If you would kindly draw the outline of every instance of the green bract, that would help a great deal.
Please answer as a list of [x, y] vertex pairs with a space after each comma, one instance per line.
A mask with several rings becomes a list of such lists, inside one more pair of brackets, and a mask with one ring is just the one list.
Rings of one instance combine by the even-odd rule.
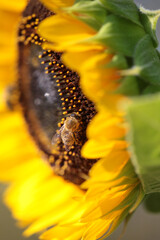
[[153, 44], [149, 35], [147, 35], [142, 39], [140, 41], [137, 45], [135, 50], [134, 57], [134, 64], [140, 68], [139, 74], [143, 79], [143, 80], [148, 82], [153, 85], [160, 85], [160, 60], [156, 50], [153, 46]]
[[144, 37], [145, 33], [145, 31], [139, 25], [135, 24], [132, 22], [118, 16], [112, 14], [108, 16], [107, 15], [106, 21], [102, 27], [94, 38], [95, 42], [100, 42], [110, 48], [115, 53], [120, 53], [124, 55], [129, 57], [133, 56], [136, 45], [139, 40]]
[[156, 27], [158, 20], [160, 16], [160, 10], [156, 10], [154, 11], [148, 10], [142, 7], [140, 7], [140, 15], [141, 21], [147, 33], [152, 37], [155, 48], [156, 47], [158, 46], [158, 42], [156, 34]]
[[81, 20], [85, 22], [92, 27], [97, 30], [99, 30], [99, 29], [105, 21], [107, 14], [108, 14], [106, 9], [102, 7], [98, 0], [93, 1], [89, 1], [87, 0], [85, 1], [80, 1], [72, 6], [67, 8], [65, 8], [65, 11], [69, 13], [76, 13], [77, 17]]
[[128, 76], [126, 77], [122, 79], [121, 78], [121, 83], [119, 87], [114, 93], [121, 94], [128, 96], [132, 96], [139, 95], [140, 92], [139, 87], [137, 80], [137, 78], [132, 76]]
[[130, 69], [122, 71], [122, 75], [133, 75], [141, 77], [143, 80], [151, 85], [153, 85], [160, 86], [160, 62], [159, 55], [157, 51], [153, 46], [153, 44], [150, 36], [147, 33], [137, 44], [134, 52], [133, 59], [133, 67]]

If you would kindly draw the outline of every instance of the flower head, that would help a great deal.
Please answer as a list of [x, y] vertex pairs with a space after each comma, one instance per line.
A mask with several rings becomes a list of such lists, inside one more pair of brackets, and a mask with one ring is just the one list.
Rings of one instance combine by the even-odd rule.
[[[154, 48], [148, 39], [146, 27], [140, 17], [139, 10], [133, 2], [128, 0], [128, 12], [124, 3], [117, 7], [115, 1], [62, 1], [47, 0], [37, 1], [30, 0], [23, 12], [20, 21], [18, 12], [25, 6], [18, 5], [15, 13], [15, 4], [12, 9], [15, 21], [11, 27], [13, 34], [13, 40], [4, 43], [11, 48], [10, 66], [15, 68], [15, 61], [18, 69], [17, 81], [13, 81], [6, 71], [8, 60], [1, 69], [8, 77], [11, 85], [2, 101], [1, 108], [2, 115], [0, 119], [3, 130], [3, 140], [1, 144], [1, 159], [0, 180], [12, 182], [5, 196], [5, 200], [21, 226], [26, 227], [24, 234], [28, 236], [38, 232], [43, 232], [40, 238], [45, 240], [58, 239], [79, 239], [90, 240], [103, 239], [112, 233], [117, 226], [130, 214], [134, 211], [144, 197], [144, 190], [131, 162], [131, 155], [128, 149], [129, 144], [126, 140], [127, 128], [125, 111], [118, 107], [121, 101], [130, 102], [129, 95], [139, 95], [151, 82], [150, 76], [146, 79], [146, 73], [142, 63], [139, 49], [142, 42], [147, 41]], [[0, 3], [2, 13], [7, 14], [4, 10]], [[141, 77], [141, 87], [137, 79]], [[134, 60], [136, 66], [132, 65]], [[8, 108], [4, 105], [6, 101]], [[7, 31], [2, 31], [5, 35]], [[8, 87], [8, 82], [4, 85]]]

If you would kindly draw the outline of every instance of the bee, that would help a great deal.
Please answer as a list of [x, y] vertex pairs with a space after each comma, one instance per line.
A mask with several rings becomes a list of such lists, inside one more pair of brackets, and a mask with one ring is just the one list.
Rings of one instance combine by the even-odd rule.
[[52, 145], [54, 145], [54, 146], [58, 143], [62, 142], [64, 144], [66, 151], [69, 151], [72, 147], [75, 144], [79, 143], [79, 134], [81, 129], [80, 125], [81, 123], [81, 119], [80, 115], [76, 113], [73, 113], [69, 115], [64, 122], [63, 126], [62, 126], [58, 132], [58, 133], [55, 134], [52, 139]]

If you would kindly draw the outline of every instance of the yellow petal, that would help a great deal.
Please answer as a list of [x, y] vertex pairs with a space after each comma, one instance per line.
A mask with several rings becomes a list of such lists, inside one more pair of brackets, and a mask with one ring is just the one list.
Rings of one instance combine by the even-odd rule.
[[[80, 192], [78, 188], [72, 184], [67, 183], [62, 179], [53, 175], [49, 166], [45, 165], [42, 161], [39, 161], [39, 165], [38, 168], [34, 168], [34, 162], [32, 162], [32, 167], [35, 173], [33, 174], [32, 170], [28, 171], [28, 178], [22, 179], [20, 183], [18, 182], [11, 186], [6, 195], [5, 200], [7, 204], [13, 211], [15, 217], [20, 221], [21, 225], [25, 226], [39, 219], [53, 211], [58, 208], [61, 212], [61, 207], [66, 205], [70, 199], [71, 206], [72, 204], [72, 196], [79, 196]], [[53, 224], [57, 224], [54, 221]], [[38, 169], [38, 172], [35, 171]], [[52, 191], [54, 188], [54, 192]], [[62, 210], [63, 213], [63, 207]], [[48, 227], [51, 225], [47, 226]]]
[[103, 51], [104, 51], [104, 47], [100, 45], [90, 44], [79, 44], [77, 45], [73, 45], [69, 50], [69, 51], [64, 53], [62, 57], [64, 63], [70, 68], [75, 70], [81, 74], [81, 68], [86, 61], [97, 54], [98, 54]]
[[106, 193], [116, 186], [124, 185], [122, 184], [124, 180], [128, 180], [128, 178], [124, 177], [113, 180], [111, 179], [107, 181], [104, 180], [104, 182], [102, 179], [90, 178], [90, 182], [89, 180], [85, 182], [82, 185], [82, 186], [84, 189], [88, 189], [86, 194], [85, 196], [88, 201], [92, 201], [94, 199], [95, 203], [97, 200], [97, 205], [98, 207], [98, 202], [105, 196], [106, 198]]
[[47, 228], [54, 225], [54, 224], [61, 223], [61, 220], [62, 222], [64, 218], [70, 218], [70, 215], [76, 212], [77, 210], [77, 208], [78, 202], [74, 201], [74, 203], [69, 195], [68, 194], [68, 199], [64, 199], [62, 204], [60, 200], [60, 202], [59, 205], [54, 205], [54, 210], [52, 206], [51, 209], [48, 213], [37, 219], [34, 223], [30, 225], [24, 233], [25, 236], [29, 236], [37, 232], [39, 232], [46, 229]]
[[[76, 224], [68, 226], [56, 226], [51, 229], [47, 231], [43, 234], [41, 235], [40, 239], [45, 240], [58, 240], [62, 239], [66, 240], [67, 239], [69, 240], [69, 237], [73, 235], [72, 234], [76, 233], [78, 234], [78, 238], [75, 238], [75, 239], [76, 240], [76, 239], [80, 239], [83, 231], [84, 229], [83, 225], [84, 226], [86, 225], [82, 224], [78, 223], [80, 224]], [[72, 238], [70, 239], [74, 239], [74, 238]]]
[[104, 114], [103, 120], [101, 116], [100, 117], [100, 112], [99, 114], [97, 114], [95, 118], [93, 118], [91, 123], [88, 125], [87, 130], [87, 134], [88, 138], [93, 138], [103, 140], [112, 139], [116, 139], [124, 137], [126, 133], [126, 130], [122, 124], [123, 123], [123, 119], [119, 117], [114, 116], [109, 118], [106, 118]]
[[103, 99], [109, 95], [107, 94], [111, 94], [118, 86], [118, 84], [117, 80], [119, 79], [119, 75], [117, 70], [115, 69], [107, 68], [105, 65], [111, 61], [112, 57], [112, 56], [105, 53], [100, 53], [88, 59], [89, 60], [85, 62], [80, 70], [81, 79], [80, 83], [83, 91], [86, 96], [94, 102], [96, 103], [100, 101], [105, 101], [105, 99]]
[[112, 222], [110, 219], [108, 221], [100, 219], [96, 221], [91, 224], [90, 225], [86, 230], [83, 235], [82, 240], [91, 240], [104, 239], [102, 238], [101, 238], [108, 230]]
[[63, 18], [59, 15], [55, 15], [48, 18], [43, 21], [42, 22], [39, 27], [39, 32], [43, 37], [49, 39], [47, 40], [56, 43], [56, 47], [58, 46], [61, 50], [62, 51], [66, 49], [73, 44], [79, 43], [83, 40], [92, 36], [96, 33], [94, 30], [84, 23], [75, 18], [72, 17], [66, 14]]
[[10, 0], [6, 1], [0, 0], [0, 9], [1, 9], [9, 11], [19, 12], [23, 11], [24, 7], [26, 6], [27, 0], [13, 0], [15, 1]]
[[0, 59], [0, 73], [1, 79], [0, 84], [0, 88], [5, 87], [9, 82], [13, 82], [13, 80], [16, 80], [16, 70], [17, 52], [18, 54], [17, 45], [17, 31], [20, 18], [20, 15], [24, 8], [26, 3], [26, 1], [20, 0], [13, 1], [9, 0], [10, 1], [4, 1], [0, 0], [0, 19], [1, 17], [0, 26], [0, 46], [1, 50]]
[[[106, 216], [107, 218], [107, 214], [111, 214], [108, 218], [110, 217], [112, 220], [112, 216], [114, 219], [114, 211], [112, 214], [112, 210], [119, 206], [120, 203], [130, 194], [133, 189], [133, 187], [128, 187], [127, 191], [126, 188], [125, 190], [126, 186], [122, 187], [123, 186], [113, 188], [109, 191], [107, 191], [105, 197], [104, 197], [99, 201], [97, 205], [94, 204], [89, 207], [88, 208], [82, 217], [82, 222], [86, 222], [95, 220]], [[128, 207], [127, 204], [126, 207]], [[112, 215], [113, 213], [113, 217]]]
[[96, 180], [100, 179], [104, 181], [110, 181], [110, 180], [115, 178], [116, 175], [118, 175], [126, 164], [130, 157], [129, 153], [127, 151], [123, 150], [116, 150], [118, 151], [112, 150], [107, 156], [103, 158], [95, 164], [92, 168], [90, 172], [90, 174], [94, 179], [94, 176], [96, 176]]
[[106, 141], [101, 142], [97, 140], [91, 139], [92, 140], [88, 140], [84, 145], [81, 152], [83, 157], [89, 158], [91, 159], [100, 158], [104, 157], [112, 151], [115, 150], [126, 149], [128, 145], [125, 141]]
[[[2, 180], [9, 181], [18, 178], [21, 172], [17, 175], [18, 169], [21, 170], [22, 164], [26, 164], [26, 168], [28, 163], [33, 157], [33, 159], [38, 158], [38, 154], [36, 149], [30, 138], [29, 134], [27, 133], [27, 129], [23, 119], [20, 113], [18, 112], [11, 112], [7, 111], [3, 105], [2, 103], [0, 113], [1, 111], [0, 126], [1, 130], [0, 151], [0, 166], [1, 164], [0, 173], [0, 178], [2, 182]], [[26, 171], [22, 174], [25, 176]], [[18, 132], [18, 136], [14, 134]], [[25, 144], [25, 149], [24, 146], [24, 142]]]

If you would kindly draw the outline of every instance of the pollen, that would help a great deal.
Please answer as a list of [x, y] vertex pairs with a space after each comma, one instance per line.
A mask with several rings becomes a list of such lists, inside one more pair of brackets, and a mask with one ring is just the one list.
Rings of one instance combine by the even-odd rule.
[[38, 36], [37, 32], [36, 34], [37, 27], [39, 24], [39, 18], [36, 18], [36, 14], [32, 14], [32, 15], [25, 17], [22, 18], [20, 27], [19, 31], [19, 35], [20, 35], [19, 41], [24, 43], [26, 45], [30, 43], [34, 43], [38, 45], [41, 45], [45, 40]]

